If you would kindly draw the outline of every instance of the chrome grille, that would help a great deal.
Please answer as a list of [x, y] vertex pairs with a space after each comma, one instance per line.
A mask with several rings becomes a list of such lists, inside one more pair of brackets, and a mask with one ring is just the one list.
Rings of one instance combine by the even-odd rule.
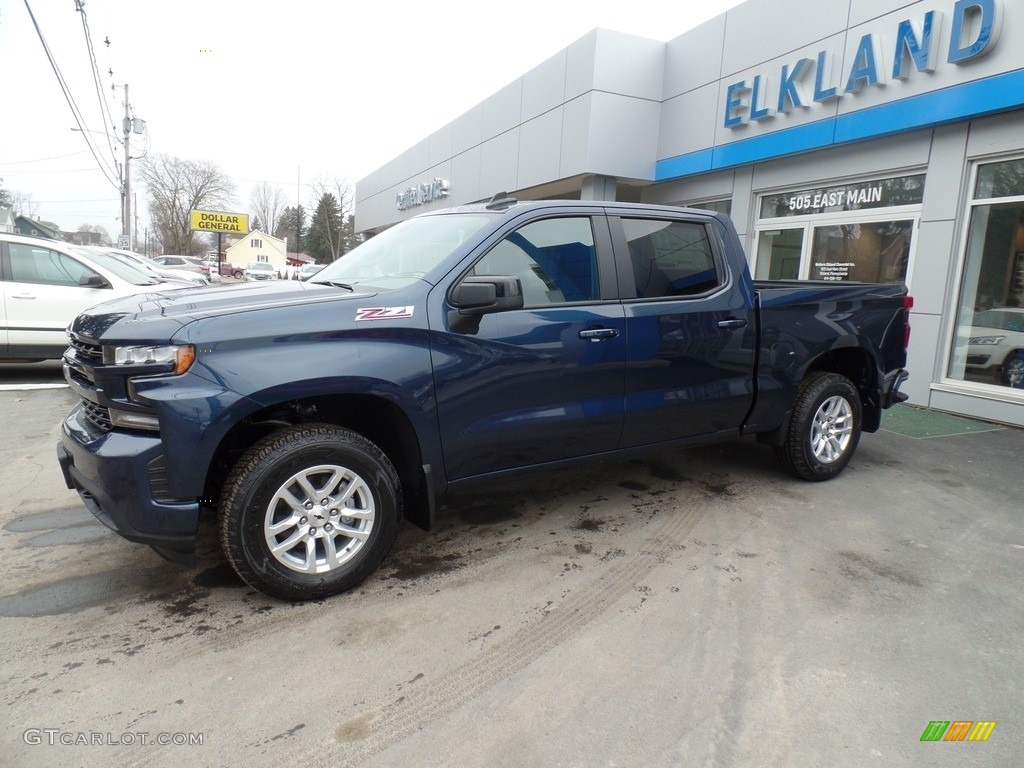
[[82, 399], [83, 412], [87, 420], [94, 426], [104, 432], [109, 432], [112, 428], [108, 409], [104, 407], [87, 400]]
[[100, 345], [87, 342], [74, 334], [69, 333], [69, 344], [75, 351], [79, 355], [90, 360], [101, 363], [103, 358], [102, 349]]

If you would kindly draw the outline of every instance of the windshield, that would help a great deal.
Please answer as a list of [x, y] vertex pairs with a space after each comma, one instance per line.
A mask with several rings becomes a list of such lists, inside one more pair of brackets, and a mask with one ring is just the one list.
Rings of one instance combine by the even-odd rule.
[[311, 281], [315, 283], [369, 284], [388, 289], [399, 288], [428, 273], [442, 262], [459, 246], [491, 221], [496, 214], [450, 214], [410, 219], [391, 228], [367, 241], [318, 272]]
[[1024, 310], [1004, 309], [992, 309], [977, 314], [973, 321], [973, 326], [1016, 332], [1024, 332]]
[[89, 258], [96, 264], [107, 270], [123, 280], [137, 286], [155, 285], [161, 282], [160, 278], [154, 273], [148, 274], [135, 265], [122, 261], [117, 257], [108, 253], [84, 247], [71, 247], [75, 252]]

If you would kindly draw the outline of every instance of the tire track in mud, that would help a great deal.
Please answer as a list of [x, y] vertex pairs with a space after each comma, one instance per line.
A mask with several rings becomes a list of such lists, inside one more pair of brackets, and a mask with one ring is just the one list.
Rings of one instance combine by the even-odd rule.
[[341, 747], [340, 753], [326, 752], [322, 746], [292, 755], [314, 766], [358, 765], [428, 726], [432, 721], [459, 708], [503, 680], [507, 679], [583, 630], [625, 596], [631, 594], [646, 575], [667, 562], [704, 515], [722, 506], [723, 500], [696, 494], [687, 510], [659, 509], [661, 520], [657, 530], [641, 543], [640, 553], [613, 559], [607, 570], [585, 589], [577, 590], [549, 607], [536, 619], [503, 642], [493, 644], [469, 662], [434, 680], [422, 682], [398, 699], [377, 709], [370, 706], [364, 712], [337, 726], [334, 737]]

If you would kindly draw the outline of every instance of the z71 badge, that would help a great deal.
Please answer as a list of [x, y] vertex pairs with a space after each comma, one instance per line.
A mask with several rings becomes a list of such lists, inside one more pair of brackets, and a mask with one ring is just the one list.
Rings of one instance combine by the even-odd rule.
[[414, 310], [414, 306], [400, 306], [396, 307], [379, 307], [361, 308], [357, 310], [355, 319], [356, 321], [371, 320], [380, 320], [409, 318], [413, 317]]

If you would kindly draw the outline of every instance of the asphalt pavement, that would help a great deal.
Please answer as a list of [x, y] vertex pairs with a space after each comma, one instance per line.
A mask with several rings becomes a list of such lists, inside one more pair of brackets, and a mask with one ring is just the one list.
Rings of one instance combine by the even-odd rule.
[[[296, 605], [269, 600], [240, 583], [207, 537], [196, 567], [178, 568], [104, 530], [63, 485], [54, 455], [60, 420], [73, 403], [68, 390], [13, 387], [61, 381], [49, 363], [29, 373], [0, 365], [0, 677], [3, 681], [2, 762], [10, 766], [349, 765], [386, 766], [1017, 766], [1024, 743], [1024, 539], [1020, 485], [1024, 431], [900, 407], [887, 414], [881, 432], [864, 436], [851, 466], [834, 482], [805, 484], [780, 473], [769, 450], [747, 440], [524, 479], [446, 501], [431, 534], [406, 526], [385, 565], [359, 589], [325, 601]], [[961, 723], [992, 723], [985, 741], [921, 741], [945, 722], [957, 734]]]

